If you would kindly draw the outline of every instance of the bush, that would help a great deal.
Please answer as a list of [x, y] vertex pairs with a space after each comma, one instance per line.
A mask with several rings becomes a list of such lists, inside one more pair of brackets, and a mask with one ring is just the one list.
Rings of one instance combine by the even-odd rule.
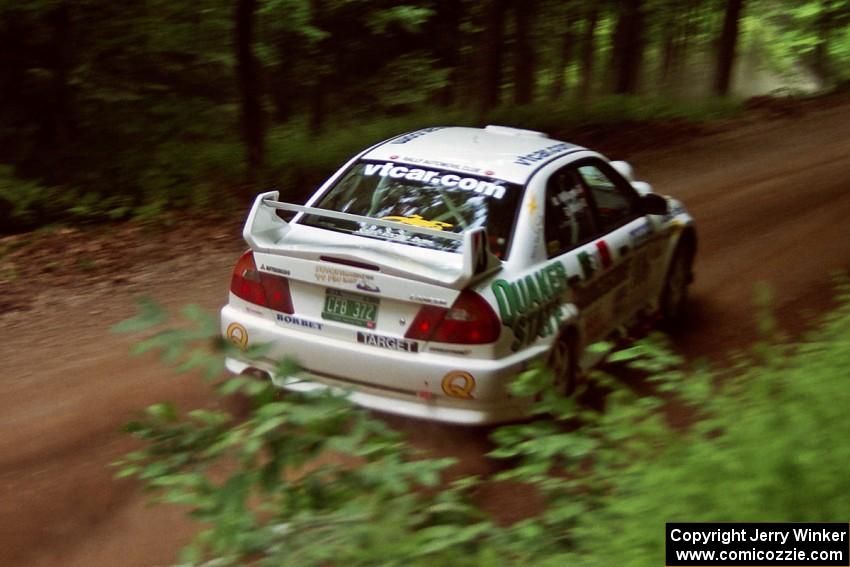
[[[219, 565], [437, 564], [480, 565], [658, 565], [664, 555], [664, 523], [678, 521], [835, 521], [850, 508], [850, 478], [845, 474], [850, 455], [846, 369], [850, 363], [850, 292], [843, 286], [840, 306], [799, 346], [765, 343], [721, 375], [704, 368], [686, 370], [660, 337], [653, 337], [610, 356], [608, 372], [593, 371], [576, 398], [563, 399], [552, 389], [550, 375], [538, 367], [519, 376], [512, 387], [517, 395], [541, 394], [533, 412], [545, 417], [495, 429], [493, 459], [508, 459], [497, 479], [532, 484], [547, 504], [543, 513], [502, 528], [475, 506], [470, 490], [483, 481], [471, 477], [447, 484], [440, 480], [451, 461], [420, 456], [382, 422], [332, 394], [280, 396], [267, 382], [229, 376], [216, 386], [224, 397], [238, 392], [250, 399], [252, 409], [242, 418], [220, 410], [197, 410], [182, 416], [168, 404], [155, 405], [127, 429], [145, 444], [121, 462], [121, 476], [135, 476], [157, 492], [161, 500], [188, 505], [194, 517], [208, 526], [182, 556], [189, 565], [215, 559]], [[212, 357], [201, 343], [218, 335], [214, 318], [189, 308], [196, 329], [163, 331], [140, 343], [138, 351], [164, 347], [168, 360], [184, 359], [181, 369], [203, 367], [211, 377], [222, 371], [221, 355], [235, 348], [215, 339], [219, 354]], [[138, 331], [165, 320], [162, 311], [148, 304], [138, 318], [122, 324], [122, 330]], [[638, 396], [633, 389], [635, 374], [640, 377], [654, 394]], [[686, 425], [671, 426], [667, 417], [676, 412], [693, 416]], [[604, 391], [604, 410], [581, 401], [596, 398]], [[288, 361], [280, 372], [293, 372], [295, 367]], [[252, 355], [261, 356], [264, 349], [255, 347]], [[631, 383], [614, 377], [631, 375]]]
[[51, 212], [59, 205], [55, 201], [58, 196], [58, 191], [52, 190], [31, 181], [26, 181], [15, 176], [11, 166], [0, 166], [0, 226], [4, 227], [5, 231], [17, 230], [21, 227], [29, 226], [41, 217], [46, 210]]

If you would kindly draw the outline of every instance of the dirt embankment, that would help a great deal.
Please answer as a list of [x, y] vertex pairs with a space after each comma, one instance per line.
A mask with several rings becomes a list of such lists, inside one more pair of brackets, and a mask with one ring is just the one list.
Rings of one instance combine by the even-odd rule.
[[[194, 528], [175, 507], [148, 507], [134, 482], [115, 482], [107, 465], [131, 447], [118, 428], [143, 406], [168, 398], [184, 405], [207, 403], [211, 398], [200, 380], [167, 371], [153, 357], [131, 358], [126, 353], [132, 339], [108, 334], [108, 326], [132, 314], [135, 298], [149, 296], [171, 307], [193, 302], [214, 310], [224, 301], [232, 266], [242, 246], [236, 221], [214, 226], [181, 227], [163, 236], [130, 230], [112, 235], [122, 246], [107, 245], [72, 231], [52, 235], [34, 252], [15, 239], [1, 240], [0, 271], [4, 291], [0, 300], [0, 359], [4, 368], [0, 394], [0, 565], [141, 566], [169, 564]], [[753, 284], [762, 280], [773, 287], [779, 319], [796, 330], [803, 327], [807, 313], [820, 313], [831, 305], [831, 272], [850, 269], [850, 102], [833, 102], [775, 116], [716, 126], [714, 132], [622, 156], [633, 161], [639, 176], [653, 183], [657, 191], [681, 198], [697, 219], [700, 239], [692, 325], [679, 344], [691, 356], [715, 356], [754, 340]], [[478, 430], [392, 420], [393, 424], [410, 432], [416, 443], [463, 459], [462, 468], [470, 473], [486, 470], [486, 443]], [[514, 497], [492, 494], [501, 507], [523, 509]]]

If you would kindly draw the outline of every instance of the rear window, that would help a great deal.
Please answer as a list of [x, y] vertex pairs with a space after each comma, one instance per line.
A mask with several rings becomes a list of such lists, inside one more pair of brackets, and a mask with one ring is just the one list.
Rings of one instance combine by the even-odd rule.
[[[506, 258], [522, 188], [518, 185], [491, 178], [464, 173], [390, 162], [362, 161], [351, 167], [314, 206], [320, 208], [456, 233], [483, 226], [487, 228], [492, 252], [499, 258]], [[396, 241], [410, 245], [449, 251], [457, 251], [461, 242], [357, 222], [321, 217], [314, 215], [305, 215], [300, 222], [306, 225], [369, 237]]]

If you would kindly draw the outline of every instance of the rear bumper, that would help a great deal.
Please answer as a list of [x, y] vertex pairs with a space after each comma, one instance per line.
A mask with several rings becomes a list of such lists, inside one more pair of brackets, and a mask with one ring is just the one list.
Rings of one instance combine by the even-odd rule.
[[306, 392], [327, 389], [345, 396], [352, 403], [368, 409], [409, 417], [463, 425], [482, 425], [513, 421], [523, 418], [526, 414], [525, 406], [518, 401], [502, 404], [495, 403], [487, 404], [476, 403], [470, 407], [457, 407], [435, 399], [427, 400], [410, 395], [359, 385], [352, 387], [350, 383], [316, 375], [309, 372], [303, 372], [296, 376], [283, 377], [272, 374], [271, 369], [262, 364], [250, 363], [228, 357], [226, 363], [227, 369], [236, 375], [252, 368], [259, 368], [270, 373], [273, 381], [277, 386], [291, 391]]
[[[264, 356], [257, 360], [229, 358], [226, 363], [228, 370], [238, 374], [254, 367], [269, 373], [276, 385], [296, 392], [328, 388], [344, 394], [354, 403], [370, 409], [417, 418], [468, 425], [496, 423], [516, 420], [525, 416], [529, 401], [509, 396], [506, 385], [532, 361], [542, 354], [538, 349], [528, 349], [501, 359], [491, 360], [426, 352], [413, 353], [393, 351], [311, 334], [280, 326], [266, 318], [226, 305], [221, 312], [221, 328], [224, 335], [232, 324], [238, 324], [246, 331], [246, 343], [253, 345], [268, 345]], [[468, 373], [475, 382], [469, 398], [450, 397], [443, 389], [443, 379], [452, 372]], [[277, 362], [285, 358], [292, 358], [304, 369], [295, 375], [287, 376], [276, 375]]]

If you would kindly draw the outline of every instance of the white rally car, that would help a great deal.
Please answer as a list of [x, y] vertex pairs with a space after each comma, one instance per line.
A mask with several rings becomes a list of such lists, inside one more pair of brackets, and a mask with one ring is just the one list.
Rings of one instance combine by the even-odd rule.
[[[492, 423], [520, 418], [529, 401], [510, 396], [505, 385], [537, 359], [549, 363], [564, 393], [571, 391], [580, 372], [596, 362], [584, 347], [611, 336], [641, 317], [656, 316], [672, 321], [680, 316], [691, 275], [697, 240], [692, 220], [678, 201], [652, 193], [650, 185], [633, 180], [631, 167], [584, 148], [548, 138], [544, 133], [489, 125], [483, 129], [459, 127], [426, 128], [390, 139], [359, 153], [327, 180], [303, 206], [280, 202], [277, 190], [258, 195], [248, 217], [243, 236], [251, 248], [240, 258], [233, 273], [228, 303], [221, 311], [221, 332], [239, 345], [268, 344], [263, 359], [227, 359], [230, 372], [269, 375], [279, 386], [298, 391], [330, 387], [347, 392], [354, 403], [382, 411], [455, 423]], [[293, 357], [303, 369], [296, 375], [274, 375], [280, 359]]]

